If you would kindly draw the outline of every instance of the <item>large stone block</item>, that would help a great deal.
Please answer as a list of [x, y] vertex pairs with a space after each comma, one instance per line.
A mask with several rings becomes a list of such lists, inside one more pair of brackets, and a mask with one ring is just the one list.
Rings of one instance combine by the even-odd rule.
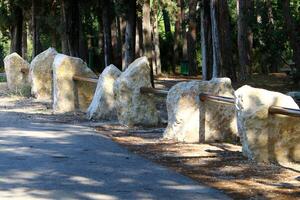
[[53, 107], [54, 111], [59, 112], [67, 112], [74, 111], [78, 109], [82, 111], [86, 111], [91, 102], [96, 88], [96, 84], [82, 81], [73, 81], [73, 76], [77, 75], [90, 78], [98, 78], [87, 66], [85, 62], [79, 58], [72, 57], [61, 54], [57, 54], [54, 60], [53, 67], [53, 94], [54, 98], [53, 101]]
[[50, 48], [36, 56], [32, 61], [30, 65], [30, 74], [32, 82], [32, 86], [31, 91], [32, 95], [36, 97], [38, 99], [51, 99], [52, 97], [52, 84], [53, 78], [52, 67], [54, 60], [54, 59], [57, 54], [56, 50], [52, 48]]
[[244, 86], [235, 91], [236, 99], [236, 103], [238, 119], [238, 128], [241, 136], [243, 148], [243, 154], [250, 159], [266, 162], [271, 161], [283, 162], [290, 161], [300, 161], [300, 119], [283, 115], [276, 115], [268, 113], [270, 106], [277, 106], [296, 109], [300, 109], [291, 97], [277, 92], [273, 92], [262, 89], [253, 88], [249, 86]]
[[117, 118], [117, 113], [116, 109], [115, 96], [113, 91], [113, 87], [116, 80], [121, 74], [121, 72], [118, 68], [113, 65], [110, 65], [104, 69], [99, 78], [96, 91], [93, 100], [88, 109], [87, 112], [88, 119], [102, 119], [106, 120], [115, 119]]
[[118, 118], [119, 122], [125, 125], [130, 126], [138, 125], [153, 126], [157, 125], [159, 120], [158, 115], [155, 104], [152, 97], [148, 95], [141, 95], [140, 90], [141, 87], [151, 87], [150, 74], [150, 70], [149, 63], [146, 57], [141, 57], [133, 62], [121, 75], [116, 81], [114, 85], [114, 92], [116, 96], [117, 110]]
[[9, 90], [16, 91], [22, 90], [24, 87], [28, 87], [30, 84], [28, 73], [24, 73], [20, 70], [24, 69], [28, 71], [29, 69], [29, 63], [16, 53], [13, 53], [5, 57], [4, 61], [4, 65], [6, 74], [7, 82]]
[[225, 141], [230, 141], [237, 136], [237, 129], [234, 105], [228, 105], [209, 101], [201, 102], [199, 97], [200, 93], [208, 93], [214, 95], [224, 96], [233, 98], [234, 91], [231, 85], [230, 79], [226, 78], [219, 78], [208, 81], [195, 81], [179, 83], [171, 88], [168, 94], [167, 99], [168, 121], [168, 125], [164, 133], [164, 138], [169, 139], [173, 139], [177, 141], [191, 143], [202, 142]]

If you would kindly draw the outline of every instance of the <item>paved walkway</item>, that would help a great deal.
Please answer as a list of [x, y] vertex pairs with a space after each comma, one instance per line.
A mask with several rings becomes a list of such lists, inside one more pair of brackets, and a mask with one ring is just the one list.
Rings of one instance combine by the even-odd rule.
[[185, 177], [165, 168], [144, 159], [129, 152], [115, 143], [88, 128], [74, 125], [43, 123], [36, 123], [19, 119], [17, 113], [0, 112], [0, 199], [88, 199], [209, 199], [229, 199], [225, 195], [218, 191], [199, 184]]

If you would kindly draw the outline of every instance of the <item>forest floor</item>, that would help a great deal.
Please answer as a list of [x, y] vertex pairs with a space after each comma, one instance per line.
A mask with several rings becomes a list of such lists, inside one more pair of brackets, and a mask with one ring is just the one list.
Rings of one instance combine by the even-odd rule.
[[[223, 191], [233, 198], [238, 199], [299, 199], [300, 195], [300, 165], [295, 163], [277, 164], [270, 164], [258, 163], [247, 160], [242, 154], [240, 144], [219, 143], [203, 144], [182, 144], [161, 139], [166, 124], [162, 124], [161, 127], [149, 128], [138, 127], [130, 128], [122, 126], [115, 122], [88, 122], [85, 118], [84, 113], [79, 112], [60, 115], [53, 113], [50, 102], [39, 102], [32, 98], [26, 98], [13, 95], [8, 92], [3, 83], [0, 83], [0, 98], [1, 96], [0, 110], [13, 110], [13, 112], [18, 112], [21, 118], [29, 118], [36, 122], [49, 122], [77, 124], [84, 124], [95, 127], [99, 133], [111, 138], [114, 141], [125, 147], [132, 152], [143, 156], [146, 158], [170, 168], [191, 178], [207, 185]], [[285, 76], [275, 74], [267, 77], [259, 75], [256, 76], [246, 84], [256, 87], [260, 87], [285, 93], [293, 90], [297, 90], [297, 86], [292, 85], [290, 80]], [[157, 80], [156, 84], [159, 88], [163, 88], [167, 89], [176, 83], [181, 81], [190, 80], [185, 77], [162, 77]], [[158, 98], [158, 103], [162, 108], [162, 112], [166, 113], [164, 99]], [[233, 85], [235, 89], [245, 83]]]

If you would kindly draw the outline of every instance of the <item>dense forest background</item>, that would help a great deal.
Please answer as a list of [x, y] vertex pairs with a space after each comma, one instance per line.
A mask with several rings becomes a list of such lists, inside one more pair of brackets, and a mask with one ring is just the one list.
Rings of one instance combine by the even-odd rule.
[[159, 75], [163, 73], [174, 74], [179, 73], [180, 68], [187, 67], [186, 71], [180, 72], [192, 76], [201, 75], [204, 80], [212, 77], [227, 76], [235, 81], [248, 79], [254, 73], [268, 74], [284, 70], [291, 71], [296, 81], [300, 78], [300, 2], [296, 0], [87, 0], [83, 1], [77, 0], [0, 0], [0, 61], [8, 54], [15, 51], [30, 61], [38, 54], [51, 46], [65, 54], [82, 58], [95, 71], [100, 73], [106, 65], [113, 64], [123, 70], [136, 58], [144, 55], [148, 57], [152, 68], [152, 75]]

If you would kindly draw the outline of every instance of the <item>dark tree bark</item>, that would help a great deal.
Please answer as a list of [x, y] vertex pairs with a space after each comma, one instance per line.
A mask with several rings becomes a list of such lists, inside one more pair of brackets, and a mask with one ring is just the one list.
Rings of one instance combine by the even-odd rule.
[[23, 24], [23, 12], [22, 8], [12, 3], [11, 6], [12, 13], [15, 17], [16, 21], [10, 28], [11, 43], [10, 50], [11, 53], [15, 52], [19, 54], [21, 57], [22, 53], [22, 42]]
[[62, 29], [60, 35], [61, 33], [61, 41], [62, 53], [67, 55], [71, 54], [70, 53], [68, 45], [68, 42], [67, 37], [68, 39], [67, 33], [67, 29], [66, 25], [67, 23], [66, 14], [67, 16], [65, 5], [66, 7], [65, 2], [65, 0], [61, 0], [61, 19], [60, 21]]
[[80, 32], [80, 15], [79, 4], [79, 0], [62, 0], [61, 3], [62, 3], [63, 15], [63, 23], [65, 26], [65, 35], [68, 48], [70, 57], [71, 56], [77, 57], [79, 56], [79, 52]]
[[189, 75], [197, 75], [197, 69], [196, 42], [197, 41], [196, 36], [197, 23], [196, 20], [196, 14], [197, 0], [189, 0], [189, 23], [188, 40], [188, 44], [187, 42], [188, 48], [188, 52], [189, 70]]
[[155, 2], [153, 6], [153, 64], [155, 64], [155, 69], [157, 70], [153, 73], [156, 75], [160, 75], [162, 71], [161, 67], [160, 50], [159, 32], [158, 25], [158, 2]]
[[239, 53], [240, 75], [240, 79], [245, 80], [251, 75], [251, 54], [253, 43], [253, 35], [250, 24], [252, 15], [253, 5], [253, 0], [246, 1], [242, 0], [238, 0], [237, 2], [238, 22], [238, 47]]
[[211, 0], [210, 5], [211, 18], [212, 36], [213, 57], [213, 59], [212, 78], [216, 78], [220, 76], [221, 60], [221, 52], [220, 41], [219, 32], [218, 25], [219, 27], [218, 16], [219, 16], [218, 9], [218, 0]]
[[285, 24], [287, 31], [291, 47], [292, 47], [293, 51], [293, 59], [295, 63], [296, 70], [300, 73], [300, 39], [299, 32], [296, 27], [294, 18], [293, 17], [291, 13], [290, 4], [290, 0], [283, 0], [282, 3], [283, 13], [285, 20]]
[[137, 12], [139, 13], [136, 18], [136, 57], [140, 57], [143, 56], [144, 52], [144, 48], [143, 33], [143, 24], [142, 9], [142, 5], [139, 3], [137, 6]]
[[150, 11], [151, 13], [150, 4], [150, 0], [145, 0], [144, 4], [143, 5], [143, 24], [144, 42], [144, 55], [148, 58], [151, 70], [150, 69], [150, 73], [151, 83], [154, 88], [154, 71], [152, 63], [152, 41], [151, 34], [152, 30], [151, 25]]
[[32, 56], [34, 57], [39, 54], [42, 50], [42, 47], [40, 39], [39, 21], [40, 15], [39, 13], [40, 9], [40, 1], [36, 0], [32, 0], [32, 29], [33, 45], [33, 49]]
[[168, 47], [169, 51], [165, 53], [169, 56], [166, 57], [171, 61], [170, 63], [172, 72], [175, 74], [176, 64], [175, 66], [174, 59], [174, 42], [173, 35], [171, 29], [171, 23], [169, 13], [164, 7], [162, 10], [164, 23], [166, 36], [168, 43]]
[[27, 24], [24, 20], [23, 23], [23, 28], [22, 43], [22, 57], [26, 60], [27, 60], [28, 54], [27, 47], [28, 49], [27, 40], [27, 36], [28, 30], [27, 32], [28, 28], [27, 30]]
[[222, 76], [230, 77], [232, 81], [236, 82], [237, 77], [236, 76], [236, 70], [233, 64], [233, 56], [232, 41], [231, 34], [232, 36], [231, 25], [231, 19], [229, 11], [228, 2], [227, 0], [221, 0], [223, 1], [219, 1], [219, 31], [221, 47], [221, 62]]
[[183, 21], [181, 12], [181, 8], [183, 4], [183, 0], [177, 0], [177, 6], [178, 10], [176, 14], [175, 30], [174, 37], [174, 50], [173, 63], [176, 64], [174, 65], [179, 64], [180, 58], [180, 54], [182, 51], [182, 46], [181, 42], [182, 38], [182, 25]]
[[126, 0], [127, 10], [126, 22], [125, 41], [125, 52], [124, 59], [125, 63], [123, 67], [123, 71], [124, 70], [129, 66], [129, 64], [133, 62], [135, 58], [135, 50], [136, 22], [136, 0]]
[[103, 25], [104, 51], [104, 58], [105, 66], [107, 66], [111, 64], [112, 60], [112, 34], [111, 30], [112, 26], [111, 17], [111, 0], [100, 0], [100, 1], [102, 4], [102, 19]]
[[204, 0], [202, 1], [201, 10], [201, 42], [202, 62], [202, 80], [207, 80], [211, 79], [211, 75], [212, 55], [212, 50], [211, 31], [211, 25], [210, 6], [210, 0]]

